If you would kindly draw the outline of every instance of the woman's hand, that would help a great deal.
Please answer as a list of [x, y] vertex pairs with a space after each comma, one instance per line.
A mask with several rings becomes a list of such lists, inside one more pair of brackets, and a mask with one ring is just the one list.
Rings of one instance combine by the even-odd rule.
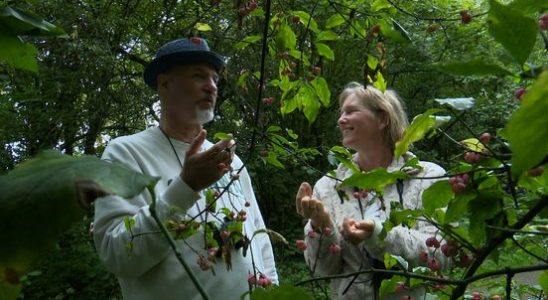
[[303, 182], [300, 187], [296, 197], [296, 207], [297, 213], [305, 218], [309, 218], [313, 227], [318, 228], [333, 227], [329, 212], [325, 207], [321, 201], [317, 199], [312, 197], [312, 190], [311, 186], [307, 182]]
[[340, 231], [341, 235], [348, 241], [353, 244], [356, 245], [369, 238], [374, 231], [375, 225], [374, 221], [370, 219], [367, 219], [359, 221], [349, 218], [344, 218]]

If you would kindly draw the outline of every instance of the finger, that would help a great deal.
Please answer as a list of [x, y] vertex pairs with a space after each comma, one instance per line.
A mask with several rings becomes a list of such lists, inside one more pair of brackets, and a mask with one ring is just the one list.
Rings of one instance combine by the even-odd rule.
[[311, 197], [312, 195], [312, 189], [309, 183], [305, 182], [302, 182], [297, 193], [297, 199], [300, 199], [306, 196]]
[[361, 221], [356, 224], [356, 228], [361, 229], [366, 231], [371, 232], [374, 230], [375, 225], [374, 221], [370, 219], [366, 219]]
[[303, 182], [300, 186], [296, 196], [296, 207], [297, 213], [303, 215], [302, 203], [301, 203], [303, 198], [306, 196], [309, 196], [306, 190], [308, 185], [308, 189], [310, 186], [307, 182]]
[[309, 198], [308, 197], [304, 197], [300, 203], [302, 216], [306, 218], [309, 218], [311, 214], [311, 210]]
[[350, 229], [351, 226], [349, 221], [350, 221], [349, 219], [345, 217], [343, 220], [342, 227], [342, 231], [343, 235], [345, 235], [349, 234], [351, 230]]
[[191, 144], [189, 149], [188, 150], [186, 155], [188, 156], [196, 154], [200, 149], [202, 145], [205, 140], [207, 134], [206, 130], [202, 129], [194, 139]]

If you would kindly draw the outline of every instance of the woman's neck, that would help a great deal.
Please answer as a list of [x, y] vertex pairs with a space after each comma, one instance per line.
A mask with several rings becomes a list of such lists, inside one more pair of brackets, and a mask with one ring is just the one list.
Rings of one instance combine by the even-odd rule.
[[391, 148], [383, 145], [368, 149], [358, 150], [357, 162], [360, 169], [364, 171], [369, 171], [381, 167], [387, 168], [392, 162], [393, 156]]

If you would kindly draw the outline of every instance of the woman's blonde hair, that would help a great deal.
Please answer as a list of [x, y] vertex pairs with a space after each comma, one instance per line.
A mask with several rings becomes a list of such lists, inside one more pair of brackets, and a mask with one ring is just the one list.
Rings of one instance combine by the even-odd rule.
[[393, 150], [397, 141], [401, 139], [408, 124], [407, 116], [402, 103], [394, 90], [387, 90], [384, 93], [378, 89], [371, 85], [365, 86], [357, 82], [349, 82], [339, 96], [339, 106], [342, 106], [345, 100], [352, 95], [356, 95], [364, 107], [378, 114], [380, 112], [384, 112], [388, 119], [388, 123], [385, 134], [386, 141]]

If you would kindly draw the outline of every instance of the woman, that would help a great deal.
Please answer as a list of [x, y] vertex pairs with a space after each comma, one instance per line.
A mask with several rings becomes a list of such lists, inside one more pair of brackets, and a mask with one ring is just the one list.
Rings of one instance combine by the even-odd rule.
[[[437, 231], [435, 227], [425, 222], [418, 221], [413, 228], [397, 226], [390, 230], [383, 242], [378, 237], [383, 227], [383, 222], [390, 215], [391, 201], [401, 202], [406, 210], [422, 207], [422, 192], [432, 184], [433, 180], [406, 180], [397, 184], [386, 186], [382, 197], [372, 192], [367, 193], [341, 187], [340, 182], [351, 175], [353, 171], [340, 164], [336, 172], [336, 178], [326, 175], [315, 184], [314, 191], [305, 181], [301, 186], [297, 195], [297, 212], [309, 220], [305, 227], [305, 239], [306, 245], [305, 256], [308, 266], [318, 275], [345, 274], [382, 266], [385, 252], [402, 257], [408, 261], [411, 267], [426, 265], [433, 260], [441, 267], [447, 264], [447, 260], [440, 252], [426, 246], [425, 240], [436, 235]], [[406, 115], [396, 94], [392, 91], [382, 92], [372, 86], [365, 87], [357, 83], [351, 83], [343, 91], [339, 97], [340, 110], [341, 114], [338, 123], [342, 136], [342, 145], [357, 151], [353, 156], [354, 163], [363, 171], [369, 171], [379, 167], [385, 168], [389, 171], [399, 170], [413, 156], [410, 152], [397, 159], [393, 155], [396, 142], [401, 138], [408, 124]], [[373, 299], [378, 296], [377, 292], [381, 279], [371, 274], [362, 275], [333, 280], [331, 284], [339, 299]], [[421, 168], [406, 170], [418, 177], [430, 177], [444, 175], [445, 171], [438, 165], [428, 162], [419, 162]], [[402, 295], [410, 295], [413, 299], [424, 294], [424, 289], [416, 289], [389, 296], [399, 300]]]

